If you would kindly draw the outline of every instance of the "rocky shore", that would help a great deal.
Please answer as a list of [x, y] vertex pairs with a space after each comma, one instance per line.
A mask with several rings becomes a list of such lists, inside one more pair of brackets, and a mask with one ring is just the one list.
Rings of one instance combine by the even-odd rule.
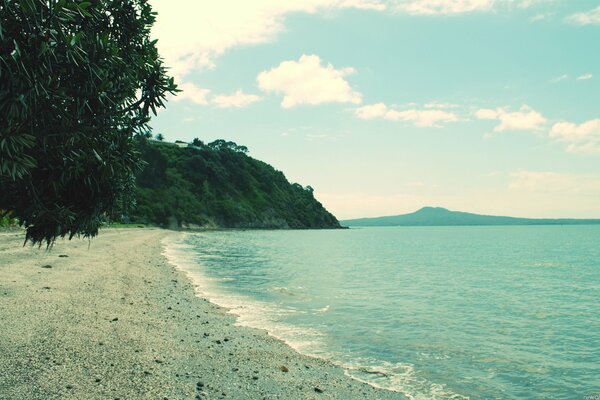
[[50, 251], [22, 245], [23, 235], [20, 231], [0, 232], [0, 399], [161, 399], [402, 399], [401, 394], [377, 389], [347, 377], [341, 369], [326, 361], [302, 356], [264, 331], [234, 326], [235, 318], [225, 310], [197, 296], [194, 287], [184, 274], [175, 270], [162, 256], [161, 239], [171, 233], [157, 229], [105, 229], [95, 240], [59, 240]]

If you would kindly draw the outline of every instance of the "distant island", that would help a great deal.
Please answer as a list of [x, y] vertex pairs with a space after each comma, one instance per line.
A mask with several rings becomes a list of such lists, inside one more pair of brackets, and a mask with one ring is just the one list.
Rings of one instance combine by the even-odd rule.
[[137, 150], [145, 164], [143, 169], [136, 175], [135, 207], [124, 214], [119, 222], [155, 225], [168, 228], [210, 228], [299, 229], [341, 228], [337, 218], [327, 211], [315, 198], [311, 187], [289, 182], [283, 174], [268, 164], [247, 155], [248, 149], [233, 142], [220, 139], [207, 144], [196, 138], [190, 143], [179, 141], [172, 143], [166, 142], [159, 133], [157, 140], [150, 137], [137, 137]]
[[439, 207], [424, 207], [415, 212], [401, 215], [370, 218], [365, 218], [345, 220], [341, 221], [343, 225], [351, 227], [368, 226], [463, 226], [534, 225], [573, 225], [600, 224], [600, 219], [538, 219], [482, 215], [472, 213], [453, 211]]

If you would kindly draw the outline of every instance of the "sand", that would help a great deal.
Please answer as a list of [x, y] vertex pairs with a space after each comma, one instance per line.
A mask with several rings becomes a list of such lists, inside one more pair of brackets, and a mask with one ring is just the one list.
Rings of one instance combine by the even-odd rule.
[[345, 376], [342, 369], [324, 360], [302, 356], [264, 331], [235, 326], [235, 318], [225, 310], [197, 296], [194, 287], [184, 274], [174, 269], [162, 255], [161, 240], [172, 232], [156, 229], [112, 229], [101, 231], [100, 236], [92, 240], [58, 240], [51, 251], [30, 246], [22, 247], [23, 232], [13, 231], [0, 233], [0, 399], [161, 399], [396, 399], [403, 398], [400, 394], [374, 388]]

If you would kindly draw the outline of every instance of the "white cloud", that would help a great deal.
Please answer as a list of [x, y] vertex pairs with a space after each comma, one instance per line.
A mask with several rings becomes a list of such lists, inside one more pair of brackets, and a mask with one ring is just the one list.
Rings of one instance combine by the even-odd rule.
[[556, 0], [515, 0], [510, 0], [510, 2], [515, 3], [520, 8], [528, 8], [538, 4], [551, 2]]
[[419, 127], [440, 127], [442, 123], [455, 122], [459, 120], [456, 114], [447, 111], [441, 110], [426, 109], [426, 110], [413, 109], [409, 110], [405, 110], [401, 111], [391, 110], [386, 114], [386, 119], [400, 121], [410, 122]]
[[172, 98], [173, 101], [180, 101], [187, 100], [199, 105], [206, 106], [212, 104], [220, 108], [243, 108], [261, 99], [258, 95], [246, 94], [239, 90], [230, 95], [223, 95], [223, 94], [212, 96], [210, 95], [211, 91], [208, 89], [200, 87], [190, 82], [179, 83], [179, 87], [182, 91]]
[[259, 96], [251, 94], [244, 94], [242, 90], [238, 90], [231, 95], [218, 95], [212, 98], [211, 102], [215, 105], [220, 108], [243, 108], [261, 99]]
[[546, 19], [553, 15], [553, 13], [539, 13], [541, 14], [537, 14], [530, 18], [530, 21], [535, 22], [541, 21]]
[[454, 14], [467, 13], [477, 11], [486, 11], [491, 10], [494, 5], [495, 0], [411, 0], [397, 5], [397, 9], [406, 13], [416, 15]]
[[377, 118], [384, 117], [388, 111], [387, 106], [383, 103], [375, 103], [377, 104], [368, 105], [358, 108], [355, 111], [357, 115], [360, 119], [365, 119], [365, 120]]
[[298, 61], [283, 61], [277, 67], [259, 74], [257, 78], [260, 89], [266, 92], [284, 93], [284, 97], [281, 104], [285, 109], [304, 104], [314, 105], [334, 102], [360, 104], [362, 95], [352, 89], [344, 77], [355, 72], [353, 68], [344, 68], [337, 70], [330, 64], [322, 65], [321, 60], [318, 55], [302, 55]]
[[396, 2], [395, 10], [413, 15], [452, 15], [476, 12], [481, 12], [490, 11], [502, 7], [508, 7], [515, 6], [519, 8], [527, 8], [540, 3], [551, 1], [552, 0], [401, 0]]
[[479, 11], [486, 11], [505, 6], [528, 7], [536, 3], [551, 0], [284, 0], [257, 0], [247, 1], [231, 0], [209, 1], [187, 0], [149, 0], [153, 8], [159, 14], [152, 31], [154, 37], [158, 39], [158, 47], [167, 64], [178, 81], [182, 81], [184, 76], [195, 70], [214, 67], [217, 58], [230, 48], [258, 44], [273, 41], [279, 33], [283, 31], [286, 16], [293, 13], [308, 13], [313, 14], [343, 9], [354, 9], [386, 12], [401, 12], [424, 15], [441, 14], [458, 14]]
[[192, 70], [214, 67], [216, 58], [228, 49], [236, 46], [251, 45], [272, 41], [278, 33], [284, 29], [284, 19], [287, 14], [296, 12], [313, 13], [346, 8], [382, 10], [386, 7], [382, 0], [259, 0], [246, 1], [232, 0], [209, 1], [187, 0], [151, 0], [152, 8], [159, 13], [152, 35], [159, 40], [158, 45], [161, 55], [165, 58], [166, 64], [172, 68], [170, 72], [180, 80]]
[[588, 80], [593, 78], [593, 75], [591, 73], [587, 73], [575, 78], [579, 81], [584, 80]]
[[600, 153], [600, 119], [594, 119], [578, 124], [564, 121], [554, 124], [550, 132], [550, 137], [567, 145], [566, 150], [573, 153]]
[[355, 112], [358, 118], [366, 120], [380, 118], [392, 121], [400, 121], [412, 123], [415, 127], [440, 127], [442, 123], [455, 122], [459, 120], [458, 116], [454, 113], [439, 109], [433, 109], [429, 108], [423, 109], [415, 109], [401, 110], [391, 109], [382, 102], [357, 108]]
[[491, 120], [498, 120], [500, 123], [494, 128], [494, 132], [500, 132], [512, 130], [523, 131], [542, 131], [548, 120], [540, 113], [532, 109], [528, 105], [523, 105], [519, 111], [511, 112], [507, 111], [503, 108], [489, 109], [481, 109], [476, 112], [475, 116], [480, 119]]
[[209, 103], [208, 98], [210, 91], [209, 89], [202, 88], [192, 83], [189, 82], [179, 83], [179, 89], [183, 91], [179, 93], [172, 99], [175, 101], [188, 100], [200, 105], [206, 105]]
[[454, 108], [458, 108], [459, 106], [455, 104], [450, 103], [434, 102], [436, 101], [424, 104], [424, 107], [427, 108], [446, 109]]
[[568, 74], [564, 74], [562, 75], [552, 79], [550, 82], [552, 83], [556, 83], [560, 82], [569, 78], [569, 76]]
[[500, 112], [495, 109], [479, 109], [475, 114], [475, 116], [479, 119], [490, 120], [494, 120], [499, 118], [499, 113]]
[[568, 17], [568, 20], [574, 23], [581, 25], [600, 24], [600, 6], [586, 12], [576, 13]]

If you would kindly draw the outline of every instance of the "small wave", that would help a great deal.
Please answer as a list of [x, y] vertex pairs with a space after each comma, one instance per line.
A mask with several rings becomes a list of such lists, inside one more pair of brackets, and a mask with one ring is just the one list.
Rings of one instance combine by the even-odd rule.
[[[245, 296], [225, 291], [219, 284], [231, 278], [211, 278], [205, 275], [194, 254], [196, 247], [185, 243], [190, 233], [182, 233], [181, 236], [171, 236], [163, 239], [163, 254], [169, 262], [177, 269], [185, 273], [195, 285], [197, 295], [207, 299], [212, 303], [220, 306], [236, 317], [236, 325], [265, 330], [272, 336], [282, 341], [300, 353], [318, 357], [320, 353], [322, 335], [318, 330], [307, 328], [301, 328], [284, 323], [283, 319], [290, 314], [301, 313], [305, 312], [290, 308], [281, 307]], [[292, 295], [288, 288], [280, 287], [273, 290]]]
[[355, 362], [342, 365], [347, 375], [357, 380], [378, 388], [401, 393], [411, 400], [439, 400], [443, 399], [458, 400], [469, 400], [469, 397], [454, 393], [442, 385], [430, 382], [417, 376], [413, 366], [409, 364], [397, 363], [381, 362], [377, 360], [370, 360], [360, 359]]
[[[163, 239], [163, 254], [175, 268], [185, 273], [194, 284], [198, 296], [206, 298], [211, 302], [225, 308], [236, 317], [236, 325], [266, 330], [270, 335], [282, 341], [298, 352], [302, 354], [329, 360], [343, 368], [347, 376], [377, 388], [401, 393], [411, 400], [438, 400], [442, 399], [461, 400], [468, 400], [469, 398], [449, 391], [445, 386], [433, 383], [418, 377], [412, 365], [399, 363], [395, 364], [376, 360], [357, 359], [346, 363], [339, 361], [340, 357], [326, 352], [322, 333], [316, 329], [296, 327], [282, 321], [285, 317], [302, 311], [291, 308], [286, 308], [253, 299], [247, 296], [226, 292], [220, 285], [223, 279], [211, 279], [205, 275], [195, 256], [196, 247], [185, 243], [190, 233], [180, 233], [181, 236], [173, 235]], [[296, 293], [285, 287], [275, 287], [270, 290], [292, 296]], [[330, 306], [328, 305], [320, 309], [316, 309], [316, 313], [329, 312]]]

